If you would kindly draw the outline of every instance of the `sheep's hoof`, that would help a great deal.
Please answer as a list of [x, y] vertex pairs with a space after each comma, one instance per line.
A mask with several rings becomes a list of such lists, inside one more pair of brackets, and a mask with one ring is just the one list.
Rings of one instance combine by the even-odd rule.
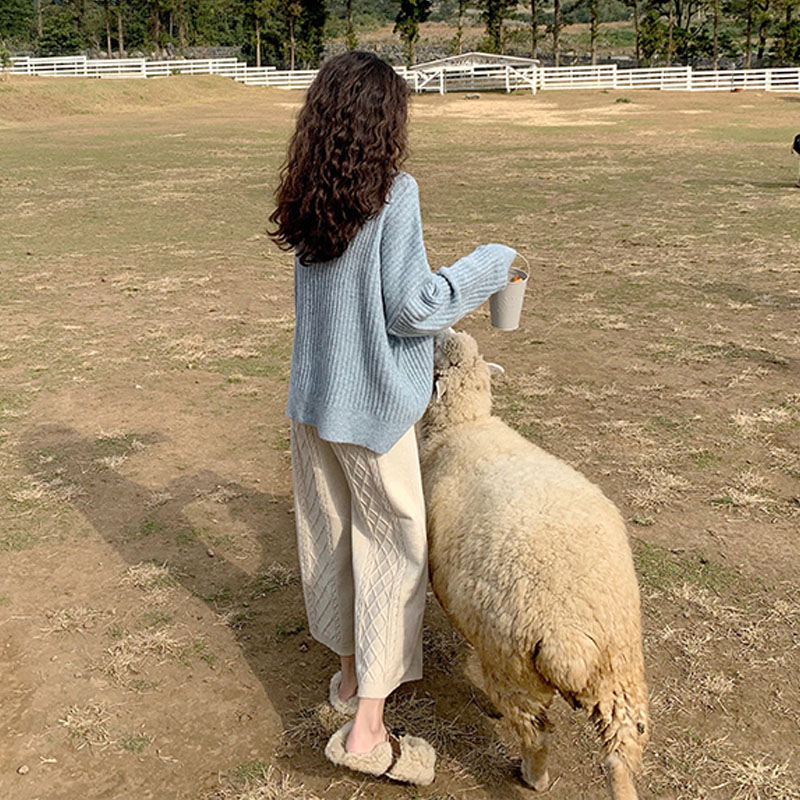
[[558, 781], [557, 779], [551, 782], [547, 768], [535, 776], [531, 774], [524, 760], [521, 765], [521, 776], [524, 784], [538, 793], [541, 794], [548, 792]]

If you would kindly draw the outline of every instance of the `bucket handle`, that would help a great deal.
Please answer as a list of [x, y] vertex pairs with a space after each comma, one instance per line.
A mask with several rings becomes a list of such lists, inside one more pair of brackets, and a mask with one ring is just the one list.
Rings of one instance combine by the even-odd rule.
[[529, 262], [527, 258], [521, 253], [517, 252], [517, 257], [522, 259], [522, 260], [526, 265], [529, 278], [531, 274], [531, 270]]

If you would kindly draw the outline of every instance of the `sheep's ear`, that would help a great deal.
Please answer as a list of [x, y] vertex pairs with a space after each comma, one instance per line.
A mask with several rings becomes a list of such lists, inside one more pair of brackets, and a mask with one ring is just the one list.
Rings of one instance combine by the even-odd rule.
[[444, 393], [444, 385], [442, 379], [436, 379], [434, 385], [433, 396], [434, 402], [438, 403], [443, 395]]
[[487, 362], [487, 365], [491, 374], [505, 375], [505, 369], [500, 365], [493, 362]]

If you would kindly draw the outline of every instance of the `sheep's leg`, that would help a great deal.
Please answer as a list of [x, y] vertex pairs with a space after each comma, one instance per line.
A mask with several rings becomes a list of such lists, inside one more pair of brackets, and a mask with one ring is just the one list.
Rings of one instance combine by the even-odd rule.
[[545, 708], [541, 707], [537, 713], [522, 712], [519, 723], [512, 722], [521, 739], [522, 760], [521, 765], [521, 774], [524, 782], [534, 790], [542, 792], [550, 788], [551, 784], [547, 767], [549, 735], [551, 724], [547, 718]]
[[[641, 762], [642, 750], [648, 738], [648, 727], [646, 688], [643, 682], [631, 682], [627, 687], [605, 688], [602, 693], [603, 700], [594, 706], [591, 715], [601, 737], [604, 755], [603, 764], [607, 777], [611, 800], [638, 800], [633, 777]], [[584, 700], [585, 707], [590, 704]]]
[[546, 710], [553, 698], [554, 690], [549, 685], [537, 678], [533, 685], [527, 684], [524, 691], [518, 686], [512, 686], [505, 684], [495, 676], [486, 675], [489, 681], [488, 694], [497, 707], [508, 719], [521, 741], [521, 773], [524, 783], [540, 793], [550, 788], [551, 784], [547, 768], [548, 742], [551, 725], [547, 717]]
[[610, 754], [604, 761], [604, 765], [606, 772], [610, 794], [613, 800], [637, 800], [638, 796], [634, 784], [631, 771], [616, 754]]

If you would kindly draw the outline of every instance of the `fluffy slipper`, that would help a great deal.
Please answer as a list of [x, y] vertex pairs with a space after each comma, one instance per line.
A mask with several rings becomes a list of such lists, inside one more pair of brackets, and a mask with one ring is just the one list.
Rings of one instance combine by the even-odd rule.
[[386, 774], [391, 779], [398, 781], [420, 785], [429, 785], [434, 781], [436, 756], [434, 748], [423, 738], [406, 735], [403, 735], [392, 741], [395, 761]]
[[347, 737], [354, 722], [350, 721], [334, 733], [329, 740], [325, 749], [325, 755], [332, 763], [357, 771], [377, 776], [385, 773], [392, 766], [392, 748], [389, 742], [382, 742], [377, 745], [368, 753], [363, 754], [351, 753], [346, 750]]
[[434, 781], [436, 755], [432, 746], [422, 738], [404, 735], [398, 738], [392, 737], [390, 741], [379, 743], [369, 753], [363, 754], [350, 753], [346, 749], [346, 741], [353, 724], [351, 720], [332, 735], [325, 749], [325, 755], [333, 763], [357, 771], [377, 776], [382, 775], [396, 781], [421, 785], [429, 785]]
[[356, 713], [358, 706], [358, 696], [356, 695], [345, 701], [341, 700], [338, 695], [338, 690], [341, 683], [342, 674], [340, 670], [332, 676], [329, 686], [329, 702], [334, 709], [341, 714], [350, 716]]

